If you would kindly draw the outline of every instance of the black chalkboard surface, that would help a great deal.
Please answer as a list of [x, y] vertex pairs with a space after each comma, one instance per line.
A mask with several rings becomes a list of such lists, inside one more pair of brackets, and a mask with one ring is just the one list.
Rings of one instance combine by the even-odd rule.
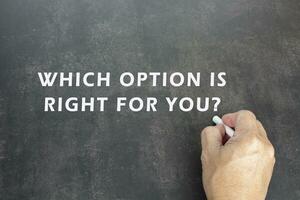
[[[276, 150], [276, 164], [267, 199], [278, 200], [286, 199], [295, 200], [300, 199], [300, 142], [299, 123], [300, 99], [299, 95], [300, 83], [299, 57], [300, 53], [300, 5], [298, 0], [163, 0], [1, 0], [0, 5], [0, 200], [86, 200], [90, 199], [105, 200], [187, 200], [206, 199], [202, 188], [199, 137], [200, 130], [211, 123], [211, 116], [244, 109], [251, 109], [263, 123]], [[37, 72], [111, 72], [113, 81], [124, 71], [137, 72], [200, 72], [206, 74], [213, 72], [226, 72], [227, 86], [222, 88], [200, 87], [133, 87], [125, 88], [115, 84], [108, 87], [53, 87], [45, 88], [41, 86]], [[197, 112], [168, 111], [166, 106], [161, 106], [158, 112], [115, 112], [113, 103], [108, 104], [105, 112], [43, 112], [44, 96], [76, 96], [141, 97], [155, 96], [159, 99], [168, 96], [188, 97], [209, 96], [219, 96], [223, 100], [217, 111]]]

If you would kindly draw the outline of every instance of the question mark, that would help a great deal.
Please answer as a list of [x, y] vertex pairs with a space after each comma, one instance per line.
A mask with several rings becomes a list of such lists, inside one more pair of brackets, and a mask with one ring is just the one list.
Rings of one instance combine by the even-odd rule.
[[212, 101], [215, 101], [214, 107], [214, 111], [218, 111], [218, 106], [221, 102], [221, 99], [218, 97], [214, 97], [213, 96]]

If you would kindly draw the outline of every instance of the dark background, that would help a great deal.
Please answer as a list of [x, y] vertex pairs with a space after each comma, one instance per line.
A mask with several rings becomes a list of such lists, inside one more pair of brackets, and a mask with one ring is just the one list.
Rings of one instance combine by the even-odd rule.
[[[71, 199], [124, 200], [187, 200], [206, 199], [202, 188], [199, 137], [199, 131], [210, 123], [211, 115], [246, 109], [253, 110], [265, 126], [276, 151], [277, 161], [267, 200], [300, 199], [300, 163], [299, 102], [300, 0], [139, 0], [1, 0], [0, 9], [0, 189], [0, 200], [65, 200]], [[37, 77], [37, 71], [63, 71], [68, 72], [111, 71], [115, 79], [124, 71], [198, 72], [204, 73], [227, 71], [227, 84], [225, 88], [211, 88], [207, 86], [186, 88], [159, 87], [123, 88], [115, 84], [108, 88], [57, 88], [42, 88]], [[159, 98], [166, 96], [188, 96], [192, 97], [219, 96], [223, 98], [218, 112], [209, 111], [204, 113], [194, 111], [187, 113], [177, 111], [170, 114], [163, 105], [157, 113], [134, 113], [125, 111], [120, 113], [114, 111], [114, 104], [110, 103], [105, 113], [94, 112], [80, 113], [43, 113], [43, 97], [48, 96], [78, 96], [108, 96], [112, 98], [119, 96], [155, 96]]]

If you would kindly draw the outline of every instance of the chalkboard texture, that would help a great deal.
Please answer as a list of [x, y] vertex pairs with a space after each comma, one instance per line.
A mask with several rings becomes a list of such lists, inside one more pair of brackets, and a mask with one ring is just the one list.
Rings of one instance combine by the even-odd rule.
[[[199, 137], [200, 130], [211, 123], [211, 116], [244, 109], [251, 109], [263, 123], [276, 150], [276, 164], [267, 199], [278, 200], [300, 200], [300, 137], [299, 124], [300, 98], [299, 94], [300, 84], [299, 56], [300, 52], [300, 0], [120, 0], [1, 0], [0, 5], [0, 200], [189, 200], [206, 199], [202, 188]], [[226, 87], [152, 87], [146, 86], [125, 88], [113, 83], [110, 87], [60, 87], [42, 88], [36, 73], [45, 72], [111, 72], [114, 83], [123, 71], [192, 72], [226, 72]], [[154, 96], [161, 100], [166, 96], [191, 97], [220, 96], [222, 101], [217, 112], [180, 111], [168, 112], [166, 106], [161, 106], [158, 112], [116, 112], [113, 102], [109, 104], [105, 112], [43, 112], [43, 100], [45, 96], [65, 97], [74, 96], [143, 97]]]

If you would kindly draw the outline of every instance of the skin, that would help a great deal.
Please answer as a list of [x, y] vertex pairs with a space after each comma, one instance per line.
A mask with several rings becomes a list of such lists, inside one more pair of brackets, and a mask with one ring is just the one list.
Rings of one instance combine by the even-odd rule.
[[275, 163], [274, 149], [268, 138], [265, 130], [260, 122], [256, 118], [252, 112], [243, 110], [237, 112], [224, 115], [222, 119], [225, 124], [235, 129], [235, 134], [231, 139], [226, 138], [224, 127], [221, 125], [207, 127], [202, 131], [201, 136], [202, 153], [201, 157], [203, 172], [203, 183], [206, 194], [208, 200], [261, 200], [265, 199]]

